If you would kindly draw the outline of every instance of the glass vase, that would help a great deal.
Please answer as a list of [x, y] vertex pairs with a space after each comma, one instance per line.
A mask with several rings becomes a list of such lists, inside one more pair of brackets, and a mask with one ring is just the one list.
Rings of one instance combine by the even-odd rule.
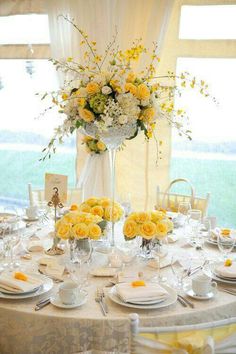
[[151, 239], [149, 240], [142, 238], [140, 248], [140, 254], [139, 254], [141, 258], [147, 259], [147, 260], [152, 258], [152, 254], [151, 253], [153, 249], [154, 245], [153, 244], [153, 240]]
[[115, 169], [116, 153], [118, 149], [125, 139], [129, 138], [135, 135], [137, 128], [136, 121], [128, 124], [120, 125], [113, 126], [101, 131], [95, 124], [91, 123], [86, 124], [84, 128], [86, 134], [92, 136], [92, 137], [101, 139], [107, 147], [109, 154], [110, 165], [111, 177], [111, 198], [112, 202], [111, 215], [111, 233], [110, 246], [115, 248], [115, 224], [113, 220], [114, 209], [115, 195], [115, 183], [116, 185], [115, 176]]
[[71, 262], [72, 263], [77, 263], [81, 265], [81, 264], [90, 262], [91, 257], [92, 253], [92, 247], [90, 239], [86, 238], [84, 239], [69, 239], [70, 260]]

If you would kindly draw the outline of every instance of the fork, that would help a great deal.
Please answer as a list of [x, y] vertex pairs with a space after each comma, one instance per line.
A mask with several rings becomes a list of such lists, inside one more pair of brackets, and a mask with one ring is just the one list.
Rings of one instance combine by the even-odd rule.
[[178, 294], [178, 298], [179, 298], [188, 305], [192, 308], [195, 308], [195, 305], [187, 299], [184, 297]]
[[100, 296], [97, 295], [99, 294], [96, 294], [95, 299], [95, 300], [100, 306], [101, 311], [104, 316], [106, 316], [107, 315], [103, 305], [102, 300]]
[[101, 299], [101, 301], [105, 310], [106, 313], [108, 313], [108, 307], [105, 301], [105, 294], [103, 288], [98, 288], [97, 291], [98, 298], [99, 296]]

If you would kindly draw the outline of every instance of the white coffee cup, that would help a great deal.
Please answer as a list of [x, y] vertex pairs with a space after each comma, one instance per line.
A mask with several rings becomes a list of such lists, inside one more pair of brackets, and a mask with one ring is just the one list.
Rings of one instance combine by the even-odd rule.
[[28, 218], [29, 219], [33, 219], [37, 218], [38, 214], [38, 207], [36, 206], [33, 206], [26, 208], [26, 215]]
[[60, 285], [59, 290], [59, 297], [63, 304], [70, 305], [75, 304], [79, 296], [79, 285], [74, 282], [69, 280]]
[[208, 293], [212, 291], [212, 289], [217, 287], [217, 283], [216, 282], [212, 282], [212, 279], [208, 276], [204, 274], [201, 274], [192, 279], [192, 289], [196, 295], [202, 296], [206, 296]]

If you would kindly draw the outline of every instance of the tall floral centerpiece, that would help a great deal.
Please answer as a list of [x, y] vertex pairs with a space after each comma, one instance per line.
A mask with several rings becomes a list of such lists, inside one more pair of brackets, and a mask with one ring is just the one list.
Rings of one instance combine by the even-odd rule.
[[132, 213], [126, 218], [123, 229], [124, 236], [128, 240], [134, 239], [138, 236], [142, 238], [141, 251], [141, 255], [148, 258], [150, 254], [153, 243], [161, 244], [161, 242], [173, 228], [173, 224], [164, 212], [158, 211], [151, 211], [149, 212], [136, 212]]
[[[107, 45], [104, 54], [98, 53], [95, 41], [89, 39], [87, 34], [68, 18], [63, 16], [79, 33], [81, 37], [81, 53], [85, 53], [79, 62], [70, 57], [65, 61], [51, 59], [57, 70], [61, 70], [66, 76], [65, 84], [59, 91], [50, 93], [52, 97], [53, 105], [47, 109], [58, 107], [58, 112], [64, 115], [64, 122], [56, 128], [55, 134], [44, 151], [45, 155], [43, 159], [55, 152], [55, 146], [56, 142], [62, 143], [65, 136], [72, 134], [75, 130], [79, 129], [87, 135], [103, 141], [109, 151], [111, 172], [111, 193], [114, 206], [115, 186], [115, 157], [117, 148], [127, 139], [134, 139], [141, 130], [143, 132], [147, 140], [153, 136], [157, 121], [163, 118], [178, 129], [181, 135], [185, 134], [190, 139], [190, 131], [184, 127], [185, 112], [181, 109], [174, 109], [173, 100], [174, 94], [179, 92], [179, 88], [188, 86], [192, 87], [199, 86], [201, 94], [206, 95], [207, 85], [202, 81], [198, 83], [195, 78], [191, 79], [188, 73], [184, 73], [177, 77], [169, 71], [166, 75], [157, 75], [156, 71], [159, 60], [157, 53], [157, 44], [155, 43], [150, 51], [142, 43], [142, 39], [135, 40], [129, 49], [121, 50], [117, 41], [117, 33]], [[142, 55], [146, 55], [147, 63], [145, 69], [139, 72], [134, 69], [138, 67], [138, 62]], [[43, 98], [49, 94], [45, 93]], [[179, 85], [176, 84], [179, 79]]]

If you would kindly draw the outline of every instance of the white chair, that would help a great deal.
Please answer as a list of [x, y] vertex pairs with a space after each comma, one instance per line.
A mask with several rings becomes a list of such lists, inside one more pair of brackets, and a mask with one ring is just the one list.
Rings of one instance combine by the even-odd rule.
[[[206, 216], [208, 207], [209, 203], [210, 195], [208, 192], [205, 198], [200, 197], [196, 196], [194, 188], [191, 183], [187, 179], [181, 178], [172, 180], [165, 192], [161, 192], [159, 186], [157, 186], [156, 193], [156, 209], [163, 209], [174, 212], [177, 212], [179, 203], [183, 201], [189, 202], [191, 205], [192, 209], [198, 209], [202, 211], [203, 216]], [[183, 182], [187, 184], [190, 188], [191, 193], [189, 194], [191, 195], [186, 195], [174, 193], [170, 193], [170, 190], [173, 185], [180, 182]]]
[[186, 325], [182, 326], [160, 327], [139, 327], [139, 316], [135, 313], [130, 315], [131, 337], [131, 349], [130, 354], [186, 354], [190, 353], [203, 354], [236, 354], [236, 317], [202, 324]]

